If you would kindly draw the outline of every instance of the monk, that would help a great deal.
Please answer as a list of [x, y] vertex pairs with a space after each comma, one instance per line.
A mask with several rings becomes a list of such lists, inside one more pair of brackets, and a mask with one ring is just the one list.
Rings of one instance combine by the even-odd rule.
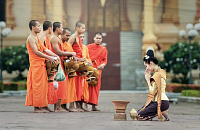
[[98, 105], [98, 101], [99, 93], [101, 85], [101, 75], [102, 71], [106, 65], [107, 63], [107, 50], [105, 46], [104, 48], [101, 44], [102, 40], [102, 36], [101, 33], [96, 33], [94, 37], [94, 43], [87, 45], [89, 51], [89, 55], [90, 57], [94, 68], [96, 68], [100, 71], [99, 76], [98, 84], [95, 86], [89, 86], [89, 98], [88, 103], [91, 104], [92, 104], [92, 111], [100, 111], [95, 107]]
[[[51, 45], [50, 43], [50, 39], [49, 37], [52, 33], [53, 26], [51, 22], [49, 21], [45, 21], [43, 24], [43, 32], [38, 36], [40, 40], [46, 48], [52, 51]], [[48, 104], [51, 104], [52, 105], [58, 102], [57, 95], [57, 90], [54, 89], [54, 86], [52, 80], [53, 82], [53, 76], [51, 77], [52, 81], [48, 81], [48, 92], [47, 96], [48, 100]], [[47, 107], [46, 109], [50, 111], [50, 112], [54, 112]], [[57, 57], [59, 58], [58, 54]]]
[[[63, 62], [62, 58], [67, 56], [68, 57], [75, 57], [76, 55], [76, 53], [74, 52], [70, 52], [64, 51], [63, 47], [63, 43], [61, 39], [59, 37], [63, 32], [63, 28], [61, 23], [59, 22], [54, 22], [53, 25], [53, 35], [52, 35], [50, 40], [52, 47], [53, 52], [55, 52], [58, 56], [59, 54], [61, 61], [61, 65], [64, 73]], [[56, 111], [59, 112], [68, 112], [68, 111], [62, 108], [61, 105], [61, 99], [66, 99], [66, 92], [67, 82], [65, 81], [60, 81], [62, 82], [58, 82], [58, 91], [57, 89], [58, 96], [57, 94], [58, 98], [57, 108]], [[66, 78], [67, 80], [67, 77]]]
[[[77, 111], [74, 106], [74, 102], [77, 100], [76, 93], [75, 81], [75, 77], [71, 77], [73, 78], [68, 78], [67, 80], [66, 95], [66, 99], [62, 99], [61, 102], [62, 106], [61, 104], [62, 108], [63, 108], [70, 111], [71, 112], [77, 112]], [[73, 52], [74, 52], [72, 47], [71, 44], [68, 43], [68, 41], [71, 35], [71, 33], [70, 29], [66, 28], [64, 28], [61, 37], [63, 43], [63, 47], [64, 51]], [[69, 105], [69, 109], [67, 109], [67, 103], [71, 103]]]
[[[86, 76], [84, 76], [83, 79], [83, 90], [84, 100], [85, 104], [84, 102], [84, 107], [83, 109], [81, 105], [81, 107], [85, 112], [89, 112], [89, 110], [87, 105], [88, 99], [89, 101], [89, 96], [88, 83], [86, 81]], [[87, 46], [83, 45], [83, 56], [87, 61], [87, 63], [88, 61], [91, 66], [92, 64], [91, 60], [89, 56], [89, 52]], [[80, 34], [80, 38], [83, 44], [84, 41], [84, 37], [85, 39], [84, 34]]]
[[[72, 35], [69, 39], [69, 44], [71, 44], [74, 51], [75, 53], [76, 51], [77, 60], [80, 61], [85, 61], [85, 58], [84, 58], [82, 53], [83, 49], [82, 42], [79, 36], [79, 35], [84, 33], [85, 31], [85, 24], [82, 22], [78, 21], [76, 24], [75, 28], [76, 30], [74, 34], [72, 34]], [[82, 112], [85, 110], [81, 109], [83, 99], [84, 101], [83, 90], [83, 77], [82, 77], [78, 75], [78, 76], [75, 77], [76, 94], [77, 96], [76, 107], [78, 111]]]
[[38, 33], [40, 33], [41, 29], [40, 23], [36, 20], [31, 20], [29, 23], [29, 27], [31, 31], [31, 33], [28, 37], [26, 43], [27, 48], [29, 56], [29, 61], [30, 65], [28, 74], [27, 79], [27, 94], [26, 99], [25, 106], [34, 106], [34, 112], [37, 113], [43, 113], [50, 112], [47, 110], [46, 109], [48, 105], [47, 95], [48, 87], [47, 75], [45, 65], [45, 59], [47, 59], [53, 64], [55, 64], [55, 57], [57, 57], [57, 56], [45, 47], [43, 45], [37, 36]]

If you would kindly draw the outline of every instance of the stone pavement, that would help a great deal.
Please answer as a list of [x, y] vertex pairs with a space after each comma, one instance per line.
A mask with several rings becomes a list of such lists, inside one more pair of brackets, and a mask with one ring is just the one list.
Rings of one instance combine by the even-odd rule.
[[[80, 130], [143, 130], [147, 129], [171, 130], [188, 130], [186, 129], [199, 130], [200, 128], [200, 104], [194, 103], [178, 102], [178, 104], [170, 104], [170, 117], [171, 121], [167, 122], [160, 122], [156, 121], [157, 117], [152, 121], [132, 121], [129, 115], [129, 111], [133, 108], [138, 109], [146, 102], [147, 93], [130, 92], [129, 91], [125, 92], [101, 91], [99, 100], [99, 104], [98, 108], [101, 109], [101, 112], [94, 112], [56, 113], [33, 113], [33, 107], [25, 107], [24, 104], [25, 100], [25, 96], [9, 97], [4, 97], [0, 98], [0, 130], [5, 130], [9, 129], [18, 130], [56, 130], [54, 129], [61, 130], [67, 129]], [[114, 106], [111, 100], [125, 100], [130, 101], [127, 107], [127, 121], [115, 121], [113, 120], [115, 109], [114, 111]], [[54, 107], [50, 105], [50, 109]]]

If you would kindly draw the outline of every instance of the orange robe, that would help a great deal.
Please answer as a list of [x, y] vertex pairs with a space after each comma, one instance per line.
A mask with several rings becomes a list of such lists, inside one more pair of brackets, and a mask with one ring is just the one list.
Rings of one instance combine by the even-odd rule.
[[[47, 96], [48, 100], [48, 104], [54, 104], [58, 102], [57, 92], [58, 91], [54, 89], [53, 82], [48, 82], [48, 91]], [[44, 44], [45, 46], [45, 47], [52, 51], [51, 42], [50, 44], [50, 40], [47, 36]], [[55, 76], [50, 77], [53, 79], [54, 77]]]
[[[87, 77], [85, 75], [83, 78], [83, 91], [84, 101], [87, 103], [89, 99], [89, 91], [88, 87], [89, 87], [88, 83], [86, 81]], [[89, 52], [87, 46], [83, 45], [83, 57], [86, 58], [86, 59], [89, 63], [91, 60], [89, 56]]]
[[[83, 93], [83, 86], [82, 88], [83, 84], [83, 77], [77, 76], [75, 78], [75, 85], [76, 89], [77, 101], [83, 101], [84, 100]], [[74, 43], [72, 46], [73, 49], [75, 53], [76, 51], [76, 56], [79, 58], [83, 58], [82, 51], [83, 47], [82, 49], [82, 43], [80, 37], [79, 38], [79, 43]]]
[[[67, 74], [66, 77], [67, 82], [66, 93], [66, 99], [62, 99], [61, 102], [61, 104], [66, 104], [71, 102], [75, 102], [77, 100], [76, 93], [75, 81], [75, 77], [71, 78], [67, 78]], [[64, 51], [73, 52], [74, 52], [72, 47], [71, 44], [70, 44], [66, 42], [65, 43], [64, 41], [63, 46]]]
[[[66, 80], [64, 81], [60, 81], [58, 82], [57, 97], [59, 99], [66, 99], [66, 93], [67, 81]], [[59, 37], [59, 41], [58, 45], [60, 50], [63, 51], [64, 51], [63, 47], [63, 43], [61, 39]], [[61, 62], [61, 66], [64, 73], [63, 63], [63, 60], [61, 56], [60, 58]], [[52, 52], [56, 53], [55, 52], [53, 49], [53, 48], [51, 44]], [[67, 79], [67, 78], [65, 75], [66, 79]]]
[[[47, 94], [48, 88], [48, 82], [46, 70], [45, 63], [45, 58], [42, 58], [36, 55], [31, 48], [27, 40], [26, 46], [28, 51], [29, 57], [29, 61], [30, 65], [28, 74], [27, 79], [27, 91], [25, 107], [26, 106], [43, 107], [48, 106]], [[38, 50], [42, 52], [43, 52], [48, 48], [44, 47], [44, 46], [38, 38], [38, 42], [36, 45]]]
[[[107, 62], [107, 49], [101, 45], [97, 45], [94, 43], [87, 45], [89, 51], [89, 55], [91, 59], [92, 63], [94, 67], [94, 68], [98, 68], [98, 66], [104, 63], [106, 66]], [[95, 86], [89, 86], [89, 98], [88, 103], [91, 104], [98, 105], [98, 101], [99, 93], [101, 85], [101, 76], [102, 70], [100, 70], [98, 84]]]

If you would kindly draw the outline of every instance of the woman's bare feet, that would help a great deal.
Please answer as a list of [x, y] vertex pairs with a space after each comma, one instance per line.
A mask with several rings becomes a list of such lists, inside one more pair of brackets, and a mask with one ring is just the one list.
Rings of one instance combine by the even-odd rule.
[[164, 111], [163, 110], [162, 114], [165, 118], [164, 122], [165, 121], [170, 121], [168, 114], [168, 110]]

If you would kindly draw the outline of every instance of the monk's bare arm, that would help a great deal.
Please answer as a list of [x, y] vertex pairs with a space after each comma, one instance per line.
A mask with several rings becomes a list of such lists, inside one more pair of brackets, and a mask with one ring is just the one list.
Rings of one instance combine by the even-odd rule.
[[98, 66], [98, 69], [102, 70], [102, 68], [103, 70], [107, 63], [107, 49], [105, 49], [103, 55], [104, 55], [102, 61], [104, 62], [102, 64]]
[[50, 50], [48, 48], [47, 50], [46, 48], [45, 53], [51, 56], [58, 57], [58, 55], [57, 55]]
[[52, 62], [54, 61], [54, 57], [50, 56], [47, 55], [43, 53], [38, 50], [36, 44], [35, 45], [35, 40], [33, 38], [29, 38], [28, 41], [29, 44], [31, 48], [36, 55], [40, 57], [45, 58]]
[[58, 39], [55, 37], [53, 37], [52, 40], [52, 46], [56, 54], [60, 56], [76, 56], [76, 53], [74, 52], [69, 52], [61, 51], [58, 45]]
[[38, 37], [43, 44], [44, 46], [44, 39], [42, 35], [39, 35]]
[[71, 36], [69, 39], [68, 43], [72, 45], [73, 45], [73, 44], [75, 41], [75, 36]]

